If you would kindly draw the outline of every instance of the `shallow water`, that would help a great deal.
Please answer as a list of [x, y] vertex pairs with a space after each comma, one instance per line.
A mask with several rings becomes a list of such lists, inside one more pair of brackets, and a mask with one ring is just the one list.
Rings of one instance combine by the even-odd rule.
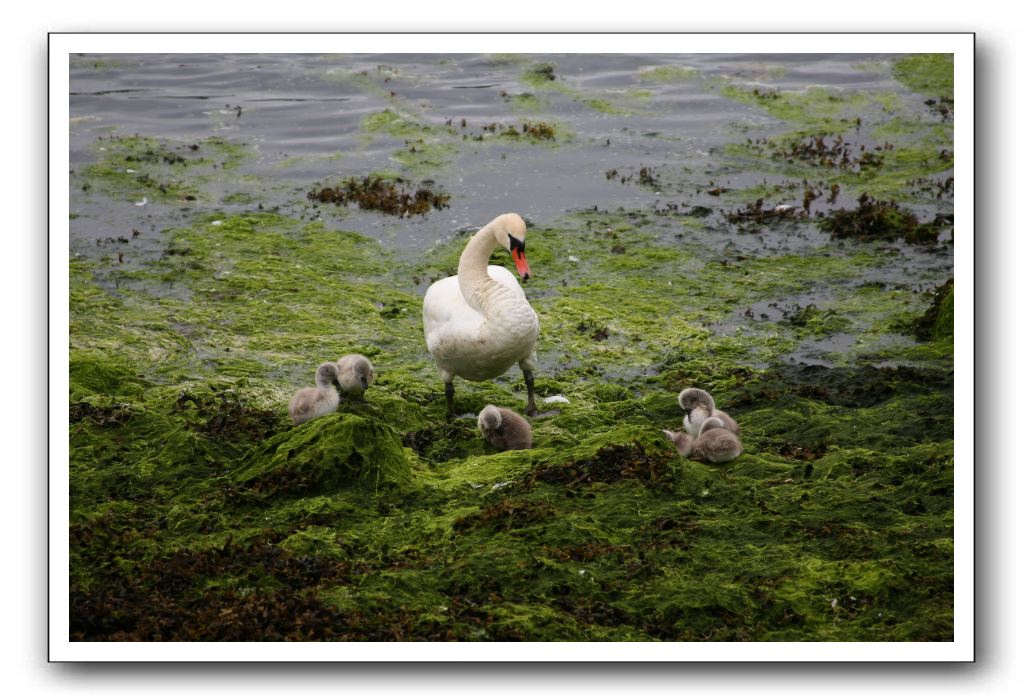
[[[692, 199], [696, 187], [714, 179], [719, 185], [738, 186], [761, 179], [757, 173], [727, 170], [715, 151], [749, 129], [768, 136], [778, 128], [761, 110], [706, 89], [706, 82], [718, 79], [745, 86], [784, 89], [828, 88], [905, 91], [884, 72], [866, 68], [892, 56], [850, 55], [534, 55], [492, 57], [475, 55], [80, 55], [71, 62], [71, 169], [95, 160], [96, 138], [114, 132], [188, 141], [217, 136], [245, 143], [257, 150], [238, 173], [258, 177], [261, 185], [244, 189], [266, 208], [307, 211], [304, 192], [323, 180], [403, 168], [392, 156], [402, 139], [385, 136], [366, 137], [362, 119], [390, 107], [434, 128], [466, 120], [465, 132], [476, 134], [488, 123], [509, 124], [540, 120], [557, 122], [571, 137], [553, 147], [474, 143], [452, 138], [460, 151], [422, 176], [452, 195], [450, 208], [421, 217], [399, 220], [374, 213], [348, 212], [342, 224], [334, 210], [325, 215], [328, 222], [396, 244], [421, 248], [463, 226], [479, 226], [503, 211], [516, 211], [534, 222], [549, 223], [567, 211], [588, 208], [643, 207]], [[71, 208], [78, 214], [71, 227], [72, 240], [102, 238], [124, 229], [153, 230], [219, 204], [116, 206], [72, 188]], [[614, 168], [625, 174], [641, 167], [685, 173], [680, 184], [661, 190], [609, 181], [605, 173]], [[530, 64], [553, 64], [557, 78], [549, 87], [524, 85], [521, 77]], [[697, 71], [667, 83], [643, 78], [651, 69], [666, 66]], [[533, 94], [541, 100], [535, 109], [522, 110], [506, 95]]]

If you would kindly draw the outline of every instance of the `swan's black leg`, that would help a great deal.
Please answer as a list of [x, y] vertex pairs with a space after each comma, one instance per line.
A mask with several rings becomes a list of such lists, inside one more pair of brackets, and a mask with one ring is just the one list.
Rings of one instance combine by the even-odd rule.
[[445, 382], [445, 393], [447, 405], [447, 410], [448, 418], [451, 419], [455, 417], [453, 400], [454, 396], [454, 389], [453, 382]]
[[527, 403], [526, 414], [532, 417], [537, 415], [537, 411], [534, 398], [534, 387], [533, 374], [531, 370], [523, 370], [523, 373], [527, 389], [528, 398]]

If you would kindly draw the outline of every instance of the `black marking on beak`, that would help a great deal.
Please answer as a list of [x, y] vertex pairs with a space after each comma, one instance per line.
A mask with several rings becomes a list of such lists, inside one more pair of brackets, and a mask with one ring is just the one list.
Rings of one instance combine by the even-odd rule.
[[509, 234], [510, 250], [513, 254], [516, 249], [524, 254], [526, 250], [525, 242]]

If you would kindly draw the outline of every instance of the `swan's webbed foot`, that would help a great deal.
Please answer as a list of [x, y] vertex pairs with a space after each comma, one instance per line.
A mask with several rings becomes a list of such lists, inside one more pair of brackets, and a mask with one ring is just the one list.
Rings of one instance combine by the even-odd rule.
[[527, 416], [532, 417], [536, 416], [538, 413], [535, 403], [534, 390], [533, 374], [531, 370], [523, 370], [524, 377], [527, 388], [527, 406], [525, 412]]

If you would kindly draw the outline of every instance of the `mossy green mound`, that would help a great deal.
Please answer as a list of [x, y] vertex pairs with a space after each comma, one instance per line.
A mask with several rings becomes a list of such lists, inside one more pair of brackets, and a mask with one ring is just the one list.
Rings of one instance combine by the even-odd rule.
[[276, 436], [251, 453], [230, 478], [242, 487], [264, 495], [281, 493], [298, 494], [312, 492], [327, 492], [348, 482], [366, 482], [372, 487], [408, 483], [412, 477], [410, 462], [395, 430], [388, 425], [375, 420], [351, 415], [343, 417], [332, 415], [319, 418]]

